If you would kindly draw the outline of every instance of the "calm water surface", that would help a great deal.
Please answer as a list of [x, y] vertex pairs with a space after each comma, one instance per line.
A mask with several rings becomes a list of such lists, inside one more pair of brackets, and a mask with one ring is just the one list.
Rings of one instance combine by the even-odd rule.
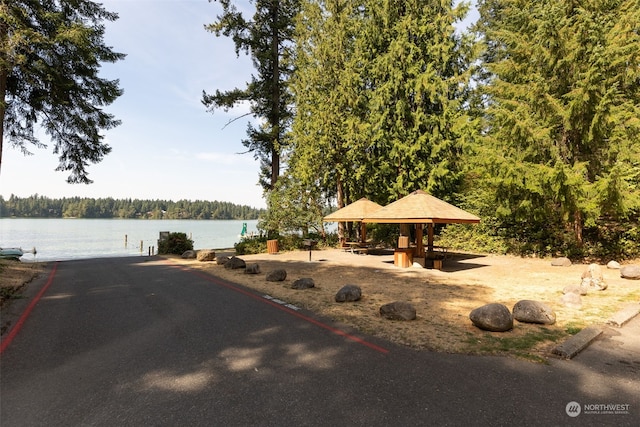
[[24, 261], [44, 261], [138, 255], [147, 255], [151, 246], [155, 247], [157, 252], [157, 242], [160, 231], [185, 232], [194, 242], [194, 248], [199, 249], [210, 248], [214, 249], [230, 248], [240, 240], [239, 236], [242, 230], [243, 223], [247, 222], [247, 232], [257, 234], [257, 220], [246, 221], [236, 220], [139, 220], [117, 219], [31, 219], [1, 218], [0, 223], [0, 247], [20, 247], [24, 250], [29, 250], [35, 247], [37, 251], [36, 257], [28, 253], [20, 259]]

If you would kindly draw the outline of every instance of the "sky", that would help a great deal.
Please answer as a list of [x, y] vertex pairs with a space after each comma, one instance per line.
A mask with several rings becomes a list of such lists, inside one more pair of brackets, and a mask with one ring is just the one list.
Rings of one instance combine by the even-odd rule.
[[[0, 194], [6, 199], [13, 195], [27, 197], [36, 194], [53, 198], [69, 197], [154, 199], [173, 200], [214, 200], [265, 208], [262, 189], [258, 184], [259, 162], [250, 154], [238, 154], [247, 151], [242, 144], [250, 118], [242, 116], [250, 111], [245, 104], [227, 112], [216, 110], [212, 115], [201, 102], [203, 89], [211, 94], [217, 89], [226, 90], [245, 87], [253, 71], [250, 59], [243, 54], [237, 57], [233, 43], [230, 39], [207, 32], [203, 26], [214, 22], [222, 10], [218, 3], [205, 0], [102, 0], [105, 9], [119, 14], [119, 20], [106, 24], [105, 43], [128, 57], [114, 64], [104, 64], [99, 76], [110, 79], [118, 79], [125, 93], [105, 110], [123, 121], [121, 125], [104, 133], [106, 142], [113, 150], [99, 163], [89, 165], [88, 170], [92, 184], [67, 184], [68, 172], [56, 171], [58, 156], [52, 153], [52, 143], [46, 149], [30, 148], [33, 156], [23, 156], [21, 152], [5, 143], [0, 174]], [[236, 2], [240, 10], [247, 10], [247, 17], [252, 15], [251, 3], [244, 1]], [[46, 136], [42, 134], [42, 142], [48, 143]]]

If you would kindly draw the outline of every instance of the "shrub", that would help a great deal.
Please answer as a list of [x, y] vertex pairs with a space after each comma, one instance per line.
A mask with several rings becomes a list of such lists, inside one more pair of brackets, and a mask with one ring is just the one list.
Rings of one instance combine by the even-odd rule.
[[264, 253], [267, 252], [267, 237], [255, 237], [251, 238], [244, 239], [234, 245], [236, 255], [244, 255]]
[[[316, 248], [329, 247], [335, 247], [338, 243], [338, 238], [336, 233], [327, 233], [324, 238], [319, 233], [310, 233], [306, 238], [294, 233], [277, 236], [279, 251], [291, 251], [305, 249], [304, 240], [308, 238], [317, 241]], [[261, 236], [242, 240], [234, 245], [235, 250], [237, 255], [246, 255], [263, 253], [267, 253], [267, 236]]]
[[188, 250], [193, 250], [193, 240], [189, 239], [185, 233], [175, 232], [177, 233], [169, 233], [168, 238], [158, 241], [158, 254], [181, 254]]

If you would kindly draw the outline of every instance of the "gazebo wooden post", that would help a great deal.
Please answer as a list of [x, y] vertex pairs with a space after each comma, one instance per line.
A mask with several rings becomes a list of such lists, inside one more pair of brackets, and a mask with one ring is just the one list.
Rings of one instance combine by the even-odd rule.
[[434, 243], [434, 224], [432, 223], [428, 223], [427, 226], [428, 230], [427, 231], [427, 246], [428, 256], [429, 258], [433, 258], [434, 252], [433, 254], [434, 247], [433, 249]]
[[366, 243], [366, 223], [365, 223], [361, 221], [361, 234], [360, 232], [361, 238], [361, 243]]
[[416, 230], [416, 256], [419, 257], [424, 257], [425, 255], [423, 240], [423, 224], [415, 224]]

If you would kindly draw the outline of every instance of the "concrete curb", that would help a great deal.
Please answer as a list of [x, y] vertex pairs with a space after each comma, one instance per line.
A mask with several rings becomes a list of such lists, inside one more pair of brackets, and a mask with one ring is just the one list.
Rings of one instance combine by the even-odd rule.
[[584, 329], [553, 349], [551, 353], [565, 359], [570, 359], [572, 358], [585, 348], [599, 336], [603, 333], [603, 329], [595, 326], [591, 326]]
[[613, 326], [617, 327], [621, 327], [632, 319], [640, 313], [640, 304], [630, 304], [618, 312], [613, 315], [607, 322], [607, 324]]
[[[561, 344], [555, 347], [552, 351], [553, 354], [565, 359], [571, 359], [584, 349], [603, 333], [603, 329], [596, 326], [591, 326], [584, 329]], [[640, 304], [630, 304], [613, 315], [606, 323], [612, 326], [621, 327], [640, 313]]]

